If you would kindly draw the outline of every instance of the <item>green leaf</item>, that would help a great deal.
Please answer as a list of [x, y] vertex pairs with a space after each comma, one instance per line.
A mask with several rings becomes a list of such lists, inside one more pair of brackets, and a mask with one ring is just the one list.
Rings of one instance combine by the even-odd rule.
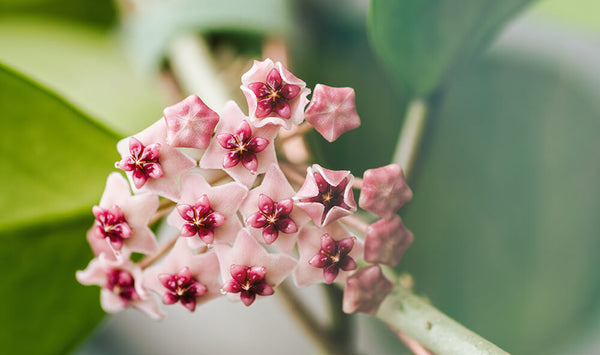
[[95, 119], [123, 135], [130, 135], [146, 127], [160, 118], [164, 107], [169, 104], [162, 97], [160, 88], [154, 77], [140, 77], [128, 61], [118, 38], [114, 33], [101, 30], [87, 25], [61, 22], [47, 18], [13, 17], [0, 22], [0, 61], [34, 78], [93, 116]]
[[115, 147], [117, 139], [113, 133], [105, 129], [52, 93], [12, 70], [0, 65], [0, 110], [3, 116], [0, 122], [0, 164], [2, 171], [0, 178], [0, 194], [3, 202], [0, 206], [0, 267], [3, 271], [4, 280], [0, 289], [0, 323], [6, 325], [0, 335], [0, 342], [5, 353], [50, 354], [64, 353], [97, 323], [101, 315], [98, 304], [98, 291], [76, 284], [73, 272], [84, 267], [92, 256], [86, 243], [85, 232], [93, 220], [89, 208], [98, 201], [107, 175], [118, 158]]
[[222, 1], [217, 2], [210, 0], [185, 0], [174, 2], [156, 2], [146, 4], [142, 10], [132, 15], [125, 24], [125, 42], [133, 57], [145, 71], [155, 71], [159, 63], [169, 48], [169, 44], [177, 35], [191, 31], [205, 34], [215, 32], [238, 33], [244, 33], [262, 36], [270, 35], [277, 36], [285, 35], [288, 31], [293, 19], [288, 9], [288, 1], [280, 0], [260, 0], [248, 1], [244, 0]]
[[406, 88], [418, 96], [429, 94], [436, 89], [457, 66], [461, 65], [488, 44], [499, 29], [532, 0], [467, 0], [458, 2], [454, 0], [372, 0], [370, 9], [369, 34], [373, 47], [400, 87]]
[[117, 15], [115, 1], [107, 0], [81, 1], [79, 0], [0, 0], [0, 19], [3, 20], [15, 15], [37, 15], [50, 16], [63, 19], [102, 26], [109, 26], [115, 23]]
[[[571, 353], [557, 350], [576, 334], [582, 334], [600, 314], [599, 250], [600, 170], [599, 150], [600, 111], [597, 61], [591, 60], [600, 56], [596, 45], [579, 48], [580, 52], [570, 48], [568, 57], [559, 52], [553, 57], [556, 41], [536, 33], [536, 37], [521, 33], [516, 39], [535, 38], [535, 43], [520, 43], [521, 53], [497, 49], [494, 55], [474, 63], [470, 69], [450, 84], [430, 116], [434, 126], [425, 140], [422, 163], [417, 172], [413, 200], [402, 213], [405, 223], [415, 234], [415, 241], [400, 266], [414, 275], [418, 290], [428, 295], [436, 306], [469, 328], [512, 353], [523, 354]], [[535, 54], [521, 52], [536, 47], [536, 43], [547, 43], [546, 49]]]

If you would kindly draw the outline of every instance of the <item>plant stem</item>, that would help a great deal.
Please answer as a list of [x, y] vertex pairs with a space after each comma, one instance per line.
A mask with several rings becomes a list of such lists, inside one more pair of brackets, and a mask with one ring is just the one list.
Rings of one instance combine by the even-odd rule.
[[311, 340], [326, 354], [336, 354], [345, 355], [347, 354], [332, 339], [329, 334], [317, 321], [312, 315], [311, 310], [307, 309], [304, 304], [290, 288], [286, 280], [276, 288], [276, 293], [280, 296], [279, 298], [285, 304], [292, 315]]
[[395, 151], [393, 161], [401, 166], [407, 179], [412, 170], [418, 149], [420, 145], [422, 136], [424, 129], [426, 120], [427, 110], [426, 102], [422, 99], [414, 99], [408, 106], [406, 115]]
[[394, 289], [383, 302], [376, 316], [396, 332], [400, 332], [413, 339], [431, 351], [437, 354], [455, 354], [459, 355], [470, 354], [485, 354], [490, 355], [507, 354], [505, 351], [471, 331], [438, 310], [429, 303], [397, 283], [396, 282]]

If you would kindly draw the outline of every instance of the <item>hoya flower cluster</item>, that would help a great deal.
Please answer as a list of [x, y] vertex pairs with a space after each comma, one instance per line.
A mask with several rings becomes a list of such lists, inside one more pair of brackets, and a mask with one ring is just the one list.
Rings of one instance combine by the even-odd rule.
[[[218, 113], [206, 106], [200, 98], [193, 95], [164, 110], [164, 116], [150, 127], [118, 143], [117, 148], [122, 158], [116, 165], [128, 178], [116, 172], [109, 175], [102, 198], [92, 211], [96, 219], [87, 237], [95, 256], [86, 269], [75, 274], [81, 284], [101, 286], [101, 306], [108, 312], [116, 312], [132, 306], [158, 319], [164, 315], [158, 300], [165, 305], [179, 304], [191, 311], [204, 302], [226, 295], [249, 306], [258, 298], [273, 295], [282, 281], [291, 275], [298, 288], [320, 282], [345, 284], [344, 311], [374, 313], [393, 285], [383, 276], [379, 264], [396, 265], [413, 237], [395, 213], [413, 194], [405, 183], [400, 167], [393, 165], [367, 171], [363, 179], [356, 178], [348, 171], [333, 171], [316, 164], [310, 166], [289, 162], [284, 149], [287, 139], [276, 139], [283, 127], [287, 138], [310, 124], [329, 142], [361, 124], [354, 105], [354, 89], [317, 85], [309, 103], [307, 86], [280, 64], [267, 60], [255, 64], [242, 78], [242, 90], [248, 102], [249, 114], [245, 115], [235, 102], [229, 101]], [[362, 230], [355, 228], [357, 206], [353, 189], [361, 189], [359, 206], [383, 218]], [[177, 235], [159, 246], [150, 226], [164, 216]], [[359, 259], [374, 264], [358, 270]], [[132, 258], [133, 253], [146, 255], [142, 258]]]

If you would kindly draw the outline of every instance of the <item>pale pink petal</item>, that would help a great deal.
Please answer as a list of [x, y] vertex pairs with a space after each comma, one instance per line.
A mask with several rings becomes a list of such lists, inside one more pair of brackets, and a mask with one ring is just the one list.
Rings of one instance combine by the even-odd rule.
[[289, 219], [293, 220], [296, 228], [290, 223], [286, 225], [283, 221], [278, 226], [282, 232], [271, 245], [282, 252], [289, 253], [293, 250], [297, 237], [297, 231], [311, 219], [307, 216], [301, 208], [294, 207], [291, 197], [294, 196], [295, 192], [283, 173], [275, 163], [267, 171], [261, 185], [250, 191], [247, 198], [240, 207], [240, 211], [248, 226], [253, 227], [249, 229], [251, 234], [260, 242], [264, 242], [263, 235], [263, 229], [268, 223], [264, 217], [256, 216], [251, 221], [250, 216], [256, 215], [259, 210], [260, 201], [259, 200], [261, 195], [268, 196], [271, 201], [278, 201], [277, 210], [281, 210], [281, 213], [289, 214]]
[[[311, 265], [309, 261], [319, 267], [320, 258], [313, 259], [317, 254], [321, 248], [322, 236], [327, 233], [333, 240], [338, 241], [353, 236], [340, 222], [334, 222], [327, 226], [320, 228], [310, 226], [306, 226], [301, 229], [298, 236], [298, 248], [300, 256], [297, 267], [294, 271], [294, 279], [295, 283], [298, 287], [302, 287], [317, 283], [325, 283], [324, 269]], [[355, 239], [353, 248], [348, 255], [353, 259], [357, 260], [362, 256], [363, 250], [363, 244], [361, 240]], [[336, 276], [334, 282], [339, 283], [344, 283], [349, 274], [349, 271], [340, 270]]]
[[334, 141], [342, 134], [348, 131], [359, 127], [361, 123], [355, 105], [355, 94], [353, 89], [348, 87], [344, 88], [338, 88], [317, 84], [313, 93], [310, 104], [305, 113], [305, 118], [324, 138], [330, 142]]
[[[272, 143], [278, 131], [278, 127], [270, 125], [266, 127], [255, 127], [250, 125], [253, 137], [259, 137], [264, 139], [269, 142], [264, 149], [256, 153], [257, 164], [254, 172], [250, 171], [239, 161], [241, 159], [232, 155], [226, 158], [230, 151], [222, 146], [217, 139], [213, 139], [209, 145], [199, 164], [201, 168], [208, 169], [223, 169], [236, 181], [248, 187], [252, 186], [258, 174], [264, 173], [270, 165], [277, 162], [274, 146]], [[240, 126], [247, 118], [241, 111], [235, 102], [229, 101], [225, 106], [221, 114], [221, 119], [217, 125], [215, 134], [218, 136], [221, 134], [234, 134], [239, 131]], [[259, 149], [266, 143], [258, 139], [258, 141], [252, 144]], [[229, 159], [226, 163], [224, 168], [225, 159]], [[237, 160], [238, 164], [234, 164]]]
[[265, 280], [268, 285], [275, 287], [285, 279], [292, 271], [296, 265], [296, 260], [287, 255], [279, 254], [270, 254], [252, 237], [246, 229], [242, 229], [237, 236], [233, 246], [222, 244], [217, 244], [214, 248], [219, 260], [221, 271], [221, 276], [225, 283], [232, 279], [231, 272], [231, 265], [253, 266], [258, 267], [264, 267], [266, 271]]
[[191, 95], [182, 101], [164, 109], [164, 116], [167, 128], [167, 133], [166, 142], [173, 147], [184, 147], [201, 149], [205, 149], [208, 145], [215, 127], [219, 120], [218, 114], [205, 105], [201, 99], [195, 95]]
[[[304, 119], [304, 109], [308, 103], [307, 95], [311, 92], [306, 86], [305, 82], [299, 79], [292, 74], [280, 63], [274, 63], [269, 58], [261, 62], [255, 61], [251, 69], [242, 76], [242, 83], [241, 88], [246, 98], [248, 103], [250, 119], [251, 123], [258, 127], [262, 127], [266, 125], [277, 125], [289, 129], [294, 125], [300, 124]], [[289, 106], [289, 118], [283, 118], [276, 112], [272, 111], [270, 102], [266, 100], [260, 100], [260, 97], [264, 97], [269, 94], [261, 84], [253, 84], [256, 83], [265, 83], [267, 82], [274, 84], [279, 83], [280, 95], [286, 99]]]
[[[196, 166], [196, 162], [191, 158], [179, 150], [171, 146], [166, 143], [167, 130], [165, 121], [161, 119], [149, 127], [134, 136], [143, 144], [147, 146], [158, 142], [161, 146], [158, 160], [163, 172], [163, 176], [155, 179], [148, 179], [142, 186], [138, 187], [134, 184], [133, 189], [135, 193], [146, 192], [152, 192], [176, 201], [179, 197], [179, 190], [177, 180], [181, 174], [191, 169]], [[120, 154], [124, 157], [129, 156], [129, 138], [126, 138], [117, 144], [117, 148]], [[126, 172], [129, 179], [133, 182], [133, 172]], [[138, 175], [136, 179], [142, 177]]]

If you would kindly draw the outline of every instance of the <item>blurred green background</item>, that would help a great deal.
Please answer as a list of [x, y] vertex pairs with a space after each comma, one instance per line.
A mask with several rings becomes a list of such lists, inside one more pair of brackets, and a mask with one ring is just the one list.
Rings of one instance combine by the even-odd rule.
[[[513, 354], [592, 354], [600, 351], [600, 179], [600, 2], [592, 0], [495, 1], [491, 0], [363, 1], [204, 1], [142, 2], [137, 11], [125, 2], [60, 0], [0, 0], [0, 164], [1, 168], [0, 261], [6, 276], [0, 290], [0, 342], [8, 353], [58, 354], [73, 350], [101, 319], [97, 289], [80, 287], [73, 276], [91, 257], [83, 235], [92, 221], [88, 208], [99, 199], [106, 177], [117, 157], [114, 145], [119, 138], [136, 132], [159, 118], [165, 106], [175, 102], [161, 78], [170, 43], [185, 31], [206, 34], [228, 85], [235, 88], [240, 81], [227, 82], [229, 64], [259, 58], [261, 40], [285, 34], [293, 72], [311, 87], [317, 83], [355, 87], [362, 127], [329, 144], [315, 135], [311, 138], [317, 158], [332, 169], [350, 169], [359, 176], [365, 169], [389, 164], [409, 101], [425, 97], [430, 107], [423, 143], [410, 182], [416, 197], [399, 212], [416, 239], [398, 268], [415, 276], [416, 292], [427, 296], [443, 312]], [[385, 338], [391, 354], [398, 344]]]

